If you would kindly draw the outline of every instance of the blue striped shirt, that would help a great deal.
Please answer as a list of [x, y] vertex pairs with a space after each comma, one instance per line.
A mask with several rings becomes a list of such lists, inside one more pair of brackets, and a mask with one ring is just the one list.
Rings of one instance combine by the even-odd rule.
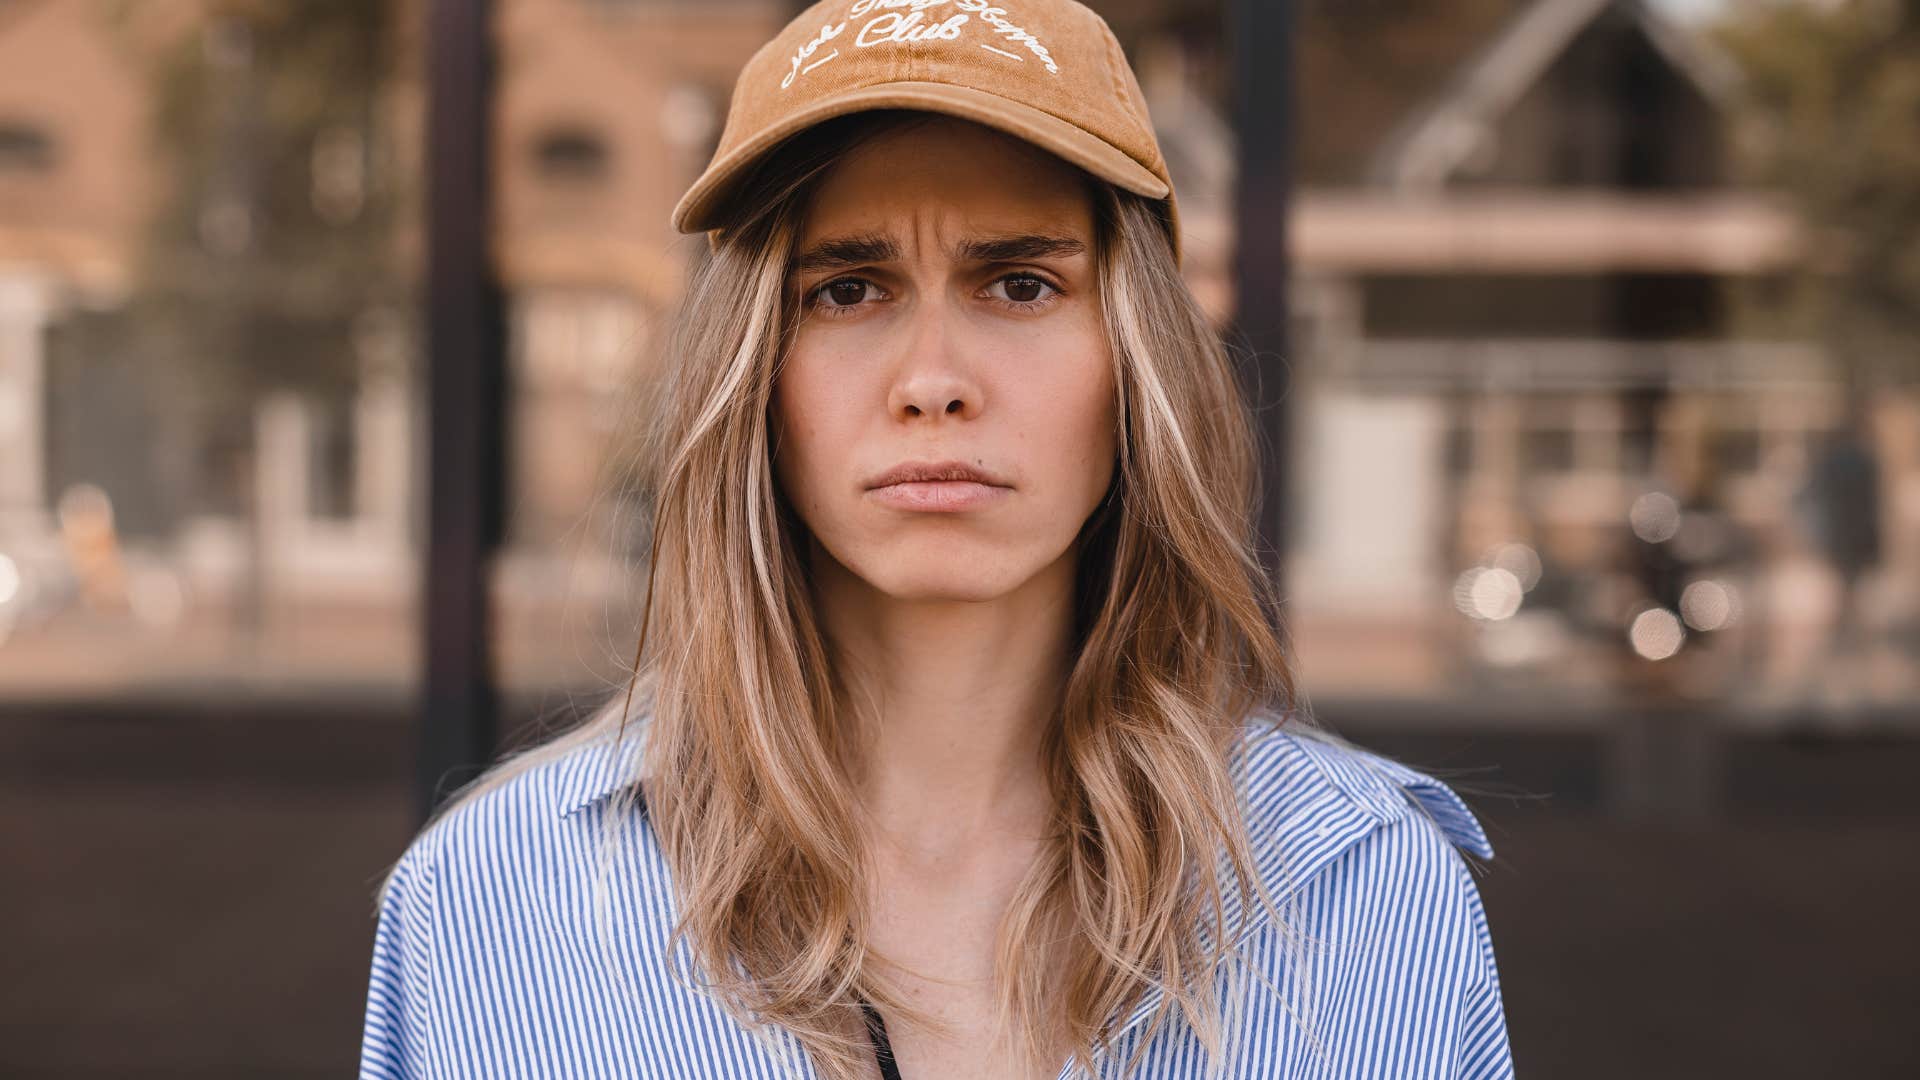
[[[359, 1073], [363, 1078], [602, 1077], [722, 1080], [818, 1076], [789, 1032], [742, 1026], [712, 998], [670, 975], [665, 952], [676, 909], [663, 859], [640, 813], [615, 857], [594, 911], [600, 818], [632, 769], [635, 740], [591, 742], [534, 768], [443, 816], [408, 846], [380, 900]], [[1142, 1047], [1157, 991], [1120, 1025], [1110, 1054], [1063, 1067], [1059, 1077], [1115, 1077], [1138, 1049], [1135, 1077], [1194, 1080], [1207, 1076], [1489, 1080], [1512, 1075], [1497, 971], [1486, 919], [1464, 852], [1490, 859], [1492, 848], [1472, 813], [1447, 786], [1429, 776], [1312, 731], [1255, 720], [1235, 762], [1256, 869], [1282, 912], [1281, 924], [1230, 901], [1226, 928], [1243, 976], [1221, 986], [1233, 998], [1219, 1074], [1178, 1013]]]

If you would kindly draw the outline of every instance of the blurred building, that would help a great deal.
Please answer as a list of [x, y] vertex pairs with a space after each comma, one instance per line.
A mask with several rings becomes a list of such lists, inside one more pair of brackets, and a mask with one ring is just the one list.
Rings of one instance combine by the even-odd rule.
[[[1597, 687], [1644, 691], [1645, 661], [1667, 660], [1691, 633], [1687, 693], [1729, 693], [1765, 658], [1772, 671], [1824, 615], [1792, 500], [1823, 434], [1845, 420], [1844, 379], [1814, 346], [1743, 338], [1729, 305], [1733, 285], [1765, 279], [1805, 255], [1796, 224], [1778, 199], [1735, 185], [1729, 163], [1738, 74], [1704, 42], [1637, 0], [1443, 3], [1397, 19], [1320, 4], [1303, 36], [1302, 185], [1295, 230], [1305, 435], [1297, 449], [1304, 500], [1291, 587], [1310, 678], [1371, 693], [1421, 692], [1487, 675], [1587, 694]], [[1902, 554], [1882, 569], [1887, 595], [1914, 595], [1920, 524], [1911, 496], [1884, 523]], [[1919, 416], [1911, 399], [1881, 402], [1876, 430], [1889, 450], [1911, 443]], [[1672, 505], [1686, 532], [1637, 536], [1631, 510]], [[1689, 617], [1676, 595], [1695, 580], [1708, 581]], [[1642, 564], [1668, 559], [1671, 588]]]
[[74, 308], [111, 306], [123, 302], [130, 283], [130, 261], [148, 203], [149, 161], [143, 145], [147, 121], [144, 91], [137, 67], [83, 5], [12, 2], [0, 5], [0, 121], [0, 538], [51, 537], [53, 492], [49, 487], [46, 339], [51, 327]]
[[[1745, 339], [1726, 296], [1807, 256], [1796, 222], [1773, 197], [1736, 186], [1727, 164], [1739, 75], [1705, 43], [1639, 0], [1302, 1], [1298, 36], [1297, 199], [1294, 214], [1298, 508], [1289, 593], [1310, 684], [1333, 692], [1416, 693], [1538, 674], [1562, 687], [1613, 685], [1636, 673], [1632, 622], [1651, 605], [1675, 607], [1693, 570], [1651, 565], [1687, 544], [1713, 548], [1722, 630], [1691, 634], [1727, 656], [1704, 669], [1723, 682], [1759, 657], [1818, 656], [1815, 630], [1832, 590], [1797, 527], [1794, 495], [1822, 438], [1850, 415], [1835, 366], [1812, 345]], [[87, 333], [85, 314], [127, 305], [148, 221], [164, 197], [154, 102], [157, 58], [185, 44], [219, 52], [218, 22], [201, 3], [125, 5], [98, 0], [0, 0], [0, 550], [52, 594], [76, 565], [53, 510], [67, 492], [125, 541], [127, 606], [157, 621], [254, 603], [337, 607], [346, 626], [388, 625], [407, 644], [423, 473], [417, 331], [403, 302], [356, 321], [343, 391], [270, 394], [225, 427], [169, 412], [138, 379], [101, 375], [93, 360], [131, 344]], [[498, 0], [497, 257], [509, 304], [508, 550], [498, 578], [509, 625], [534, 626], [544, 606], [617, 602], [629, 584], [621, 558], [635, 537], [607, 468], [620, 432], [639, 422], [624, 396], [701, 240], [672, 234], [666, 217], [716, 142], [734, 72], [793, 10], [775, 0]], [[1215, 317], [1228, 319], [1235, 140], [1223, 114], [1225, 63], [1220, 4], [1099, 3], [1134, 57], [1181, 195], [1189, 280]], [[1872, 404], [1887, 540], [1866, 617], [1884, 628], [1908, 619], [1920, 585], [1920, 408], [1910, 396]], [[424, 146], [420, 0], [393, 6], [404, 45], [385, 109], [403, 156]], [[1669, 498], [1695, 527], [1680, 544], [1636, 541], [1629, 511], [1648, 494]], [[417, 263], [418, 218], [402, 222], [395, 244]], [[401, 649], [367, 644], [387, 672], [405, 670]]]
[[[64, 491], [102, 492], [126, 540], [172, 572], [189, 606], [218, 611], [247, 603], [331, 607], [390, 641], [406, 641], [424, 472], [417, 330], [408, 311], [370, 310], [353, 332], [355, 380], [344, 395], [269, 393], [238, 430], [208, 427], [140, 388], [93, 376], [89, 355], [136, 345], [86, 331], [87, 314], [124, 309], [138, 286], [140, 255], [167, 191], [159, 113], [163, 62], [181, 50], [230, 51], [216, 4], [125, 5], [85, 0], [0, 0], [0, 364], [0, 556], [19, 566], [35, 607], [53, 611], [84, 591], [60, 545], [53, 507]], [[659, 318], [677, 296], [693, 248], [665, 224], [674, 200], [709, 157], [735, 71], [786, 15], [783, 6], [766, 2], [646, 3], [617, 0], [499, 0], [495, 176], [498, 268], [507, 293], [509, 328], [508, 552], [499, 573], [509, 623], [534, 608], [605, 599], [622, 588], [618, 536], [581, 534], [583, 517], [606, 492], [608, 455], [625, 417], [621, 395]], [[399, 180], [417, 189], [425, 133], [420, 0], [394, 7], [402, 59], [382, 107], [400, 153]], [[393, 238], [407, 260], [419, 260], [417, 215]]]

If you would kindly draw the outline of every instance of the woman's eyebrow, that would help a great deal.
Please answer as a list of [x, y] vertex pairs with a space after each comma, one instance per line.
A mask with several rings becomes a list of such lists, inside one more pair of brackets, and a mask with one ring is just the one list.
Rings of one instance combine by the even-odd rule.
[[[954, 252], [955, 261], [975, 263], [999, 263], [1070, 257], [1086, 253], [1088, 245], [1073, 237], [1036, 234], [1015, 234], [969, 239], [958, 244]], [[891, 236], [880, 234], [822, 239], [793, 259], [790, 265], [790, 273], [807, 274], [899, 260], [901, 249]]]
[[897, 260], [900, 256], [899, 246], [890, 236], [877, 234], [860, 236], [823, 239], [793, 259], [789, 268], [790, 273], [805, 274]]
[[993, 263], [1016, 262], [1040, 259], [1072, 257], [1086, 252], [1088, 245], [1073, 237], [1030, 234], [1022, 234], [969, 240], [961, 244], [955, 254], [956, 261]]

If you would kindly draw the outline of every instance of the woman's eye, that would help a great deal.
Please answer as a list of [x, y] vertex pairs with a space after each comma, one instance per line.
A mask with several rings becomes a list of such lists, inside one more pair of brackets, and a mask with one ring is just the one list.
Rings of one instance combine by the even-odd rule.
[[866, 298], [868, 290], [873, 288], [871, 283], [858, 279], [842, 279], [830, 282], [819, 289], [816, 295], [829, 307], [856, 307]]
[[1012, 303], [1022, 305], [1043, 303], [1058, 291], [1050, 284], [1039, 277], [1025, 274], [1016, 274], [998, 279], [990, 286], [990, 290], [1000, 290], [1000, 298]]

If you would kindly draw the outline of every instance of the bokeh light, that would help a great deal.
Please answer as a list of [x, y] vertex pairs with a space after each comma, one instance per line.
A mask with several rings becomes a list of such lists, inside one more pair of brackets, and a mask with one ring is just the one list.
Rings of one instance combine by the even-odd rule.
[[1519, 578], [1512, 572], [1500, 567], [1474, 567], [1464, 572], [1456, 579], [1454, 594], [1456, 608], [1464, 614], [1479, 620], [1496, 621], [1510, 618], [1519, 610], [1525, 591]]
[[1637, 498], [1630, 508], [1629, 519], [1634, 535], [1647, 543], [1663, 543], [1673, 538], [1680, 530], [1682, 514], [1679, 505], [1671, 496], [1661, 492], [1648, 492]]
[[1679, 616], [1666, 608], [1653, 608], [1641, 612], [1634, 620], [1629, 630], [1629, 641], [1635, 653], [1646, 659], [1656, 661], [1665, 660], [1677, 654], [1684, 643], [1686, 634]]
[[1681, 614], [1687, 626], [1697, 631], [1714, 631], [1727, 628], [1738, 615], [1738, 595], [1730, 586], [1714, 580], [1702, 579], [1690, 583], [1683, 592], [1681, 599]]
[[1529, 545], [1519, 542], [1511, 542], [1499, 546], [1492, 552], [1487, 561], [1490, 566], [1507, 571], [1515, 577], [1524, 591], [1531, 591], [1538, 583], [1542, 573], [1542, 562], [1537, 552]]

